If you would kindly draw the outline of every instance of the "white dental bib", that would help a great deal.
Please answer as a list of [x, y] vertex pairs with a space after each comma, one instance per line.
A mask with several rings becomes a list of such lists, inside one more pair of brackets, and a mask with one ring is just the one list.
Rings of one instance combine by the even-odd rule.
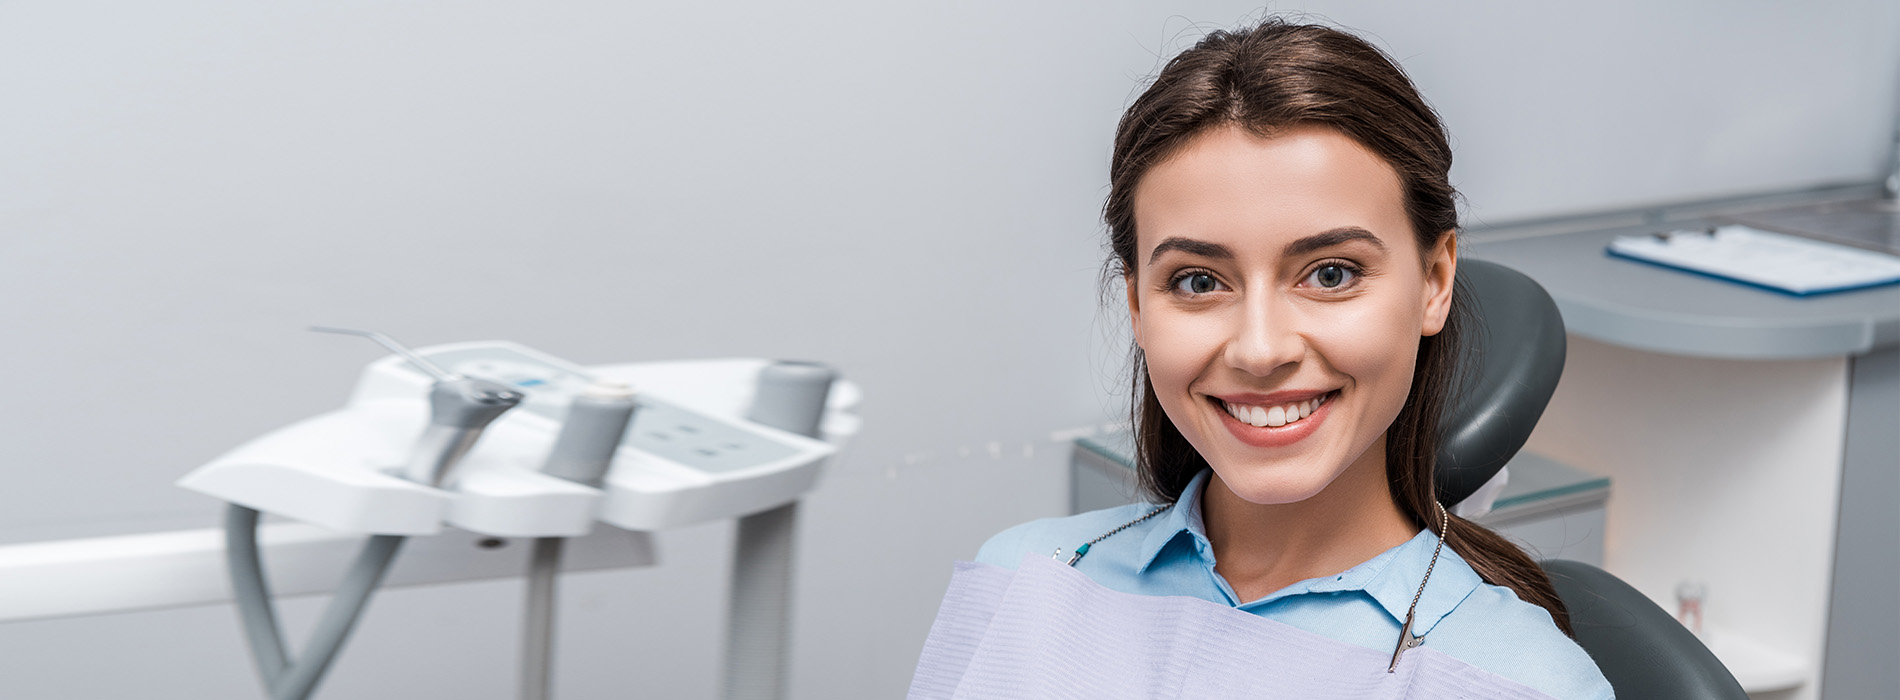
[[1135, 595], [1103, 588], [1080, 572], [1044, 555], [1028, 554], [1016, 570], [960, 561], [927, 640], [908, 696], [910, 700], [1034, 699], [1039, 700], [1147, 700], [1159, 698], [1448, 699], [1551, 700], [1550, 696], [1432, 649], [1428, 644], [1405, 651], [1393, 672], [1387, 673], [1392, 654], [1341, 642], [1234, 608], [1192, 597]]

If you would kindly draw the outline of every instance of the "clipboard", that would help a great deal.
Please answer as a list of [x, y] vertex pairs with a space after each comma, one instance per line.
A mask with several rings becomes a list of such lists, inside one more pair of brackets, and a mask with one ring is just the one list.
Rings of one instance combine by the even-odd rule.
[[1698, 230], [1681, 230], [1665, 233], [1618, 236], [1606, 249], [1608, 255], [1799, 297], [1822, 295], [1896, 284], [1900, 284], [1900, 257], [1739, 225], [1727, 225]]

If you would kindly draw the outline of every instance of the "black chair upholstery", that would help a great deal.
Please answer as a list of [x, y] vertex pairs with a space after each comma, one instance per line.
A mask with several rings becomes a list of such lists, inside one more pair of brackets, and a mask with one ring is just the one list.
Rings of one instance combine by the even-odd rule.
[[[1450, 505], [1463, 500], [1496, 474], [1524, 444], [1554, 393], [1565, 359], [1566, 338], [1561, 316], [1553, 300], [1533, 279], [1501, 265], [1464, 258], [1459, 264], [1455, 293], [1463, 295], [1473, 313], [1472, 324], [1467, 328], [1464, 378], [1447, 410], [1438, 456], [1436, 483], [1441, 502]], [[1710, 651], [1673, 617], [1631, 587], [1600, 569], [1574, 561], [1552, 560], [1541, 562], [1568, 610], [1577, 642], [1591, 655], [1622, 700], [1649, 698], [1680, 700], [1748, 700], [1737, 681]]]
[[1640, 592], [1601, 569], [1576, 561], [1550, 560], [1541, 562], [1569, 613], [1576, 641], [1590, 653], [1621, 699], [1748, 700], [1748, 696], [1730, 672], [1693, 634]]
[[1463, 296], [1474, 321], [1465, 330], [1465, 354], [1459, 389], [1444, 417], [1445, 432], [1439, 445], [1436, 478], [1440, 502], [1450, 505], [1463, 501], [1497, 473], [1525, 443], [1554, 392], [1565, 360], [1566, 339], [1562, 318], [1554, 301], [1536, 281], [1508, 267], [1480, 260], [1460, 259], [1454, 293]]

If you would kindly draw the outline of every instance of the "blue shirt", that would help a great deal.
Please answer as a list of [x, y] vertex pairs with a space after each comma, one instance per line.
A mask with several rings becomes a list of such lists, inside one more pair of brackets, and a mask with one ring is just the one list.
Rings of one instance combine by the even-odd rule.
[[[1400, 627], [1438, 542], [1430, 530], [1342, 573], [1301, 581], [1254, 601], [1241, 601], [1217, 570], [1201, 516], [1200, 497], [1211, 472], [1204, 471], [1192, 480], [1174, 508], [1093, 545], [1075, 567], [1100, 585], [1123, 592], [1159, 596], [1190, 596], [1231, 606], [1339, 641], [1389, 653], [1397, 643]], [[1544, 608], [1522, 601], [1508, 588], [1486, 584], [1456, 552], [1446, 546], [1417, 605], [1413, 633], [1426, 637], [1425, 645], [1484, 670], [1521, 683], [1560, 700], [1599, 700], [1613, 698], [1613, 690], [1586, 652], [1563, 634]], [[1057, 548], [1071, 554], [1076, 547], [1155, 509], [1151, 504], [1136, 504], [1065, 517], [1039, 520], [1013, 527], [991, 538], [978, 553], [977, 562], [1014, 568], [1027, 553], [1051, 556]]]

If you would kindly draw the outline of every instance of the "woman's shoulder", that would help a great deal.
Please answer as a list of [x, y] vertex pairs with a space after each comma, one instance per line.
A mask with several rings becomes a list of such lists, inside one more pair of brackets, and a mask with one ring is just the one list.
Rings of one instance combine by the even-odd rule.
[[1609, 700], [1615, 696], [1612, 688], [1588, 653], [1557, 627], [1547, 609], [1520, 599], [1510, 588], [1480, 583], [1454, 611], [1437, 624], [1427, 645], [1440, 647], [1442, 651], [1478, 667], [1540, 691], [1559, 700]]
[[1153, 504], [1139, 503], [1093, 511], [1069, 516], [1038, 519], [1011, 527], [991, 537], [978, 551], [974, 561], [1009, 568], [1015, 568], [1029, 552], [1051, 557], [1057, 548], [1067, 552], [1153, 510]]

